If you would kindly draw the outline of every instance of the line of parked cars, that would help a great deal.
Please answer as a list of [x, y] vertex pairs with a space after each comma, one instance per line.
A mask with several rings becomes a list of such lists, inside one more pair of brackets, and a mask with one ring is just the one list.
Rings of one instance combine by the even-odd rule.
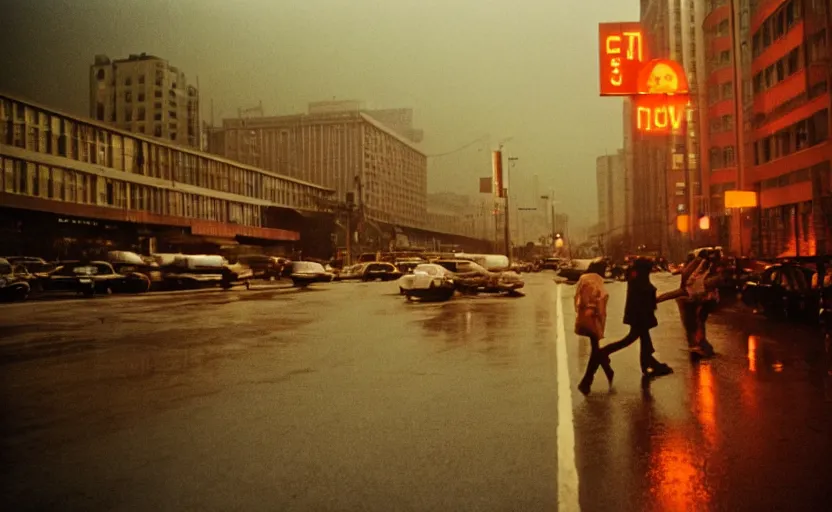
[[182, 290], [217, 286], [227, 290], [238, 284], [248, 288], [253, 280], [291, 279], [295, 286], [305, 286], [312, 282], [333, 280], [334, 275], [315, 262], [293, 262], [284, 258], [260, 255], [247, 255], [238, 257], [232, 262], [220, 255], [169, 254], [165, 253], [143, 256], [127, 251], [110, 251], [93, 259], [49, 262], [37, 257], [12, 256], [0, 259], [0, 300], [25, 300], [30, 294], [72, 292], [87, 297], [103, 294], [122, 293], [142, 293], [158, 290]]

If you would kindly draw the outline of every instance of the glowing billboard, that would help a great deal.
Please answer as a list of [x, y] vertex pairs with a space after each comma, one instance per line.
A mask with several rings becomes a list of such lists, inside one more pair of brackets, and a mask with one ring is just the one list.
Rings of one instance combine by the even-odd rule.
[[638, 78], [643, 62], [648, 59], [641, 26], [638, 22], [626, 22], [622, 23], [599, 23], [600, 82], [600, 96], [625, 96], [638, 94], [639, 90]]

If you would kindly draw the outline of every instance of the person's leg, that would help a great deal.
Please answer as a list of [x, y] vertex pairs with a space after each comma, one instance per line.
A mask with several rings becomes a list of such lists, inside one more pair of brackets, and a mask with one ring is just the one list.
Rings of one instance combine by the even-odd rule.
[[634, 343], [639, 337], [639, 332], [635, 328], [631, 327], [630, 332], [625, 337], [618, 341], [607, 344], [601, 350], [602, 354], [608, 356]]
[[578, 385], [578, 389], [585, 394], [589, 393], [593, 380], [601, 361], [600, 344], [598, 339], [590, 336], [591, 352], [584, 375]]
[[640, 337], [640, 361], [643, 374], [647, 376], [655, 376], [666, 375], [672, 372], [671, 368], [667, 365], [656, 360], [653, 355], [655, 351], [651, 336], [649, 330], [645, 330]]
[[707, 337], [706, 325], [709, 314], [715, 309], [715, 304], [712, 300], [707, 302], [703, 303], [699, 311], [698, 322], [698, 346], [704, 355], [709, 356], [713, 355], [714, 352], [713, 347], [708, 340]]

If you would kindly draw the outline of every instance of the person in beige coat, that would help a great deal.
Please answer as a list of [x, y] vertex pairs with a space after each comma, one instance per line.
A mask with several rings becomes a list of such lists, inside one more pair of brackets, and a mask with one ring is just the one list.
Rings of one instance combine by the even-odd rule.
[[607, 304], [609, 296], [604, 287], [604, 276], [606, 269], [606, 265], [602, 260], [592, 263], [584, 274], [580, 278], [577, 283], [574, 300], [576, 315], [575, 333], [590, 338], [591, 352], [585, 373], [578, 386], [579, 390], [584, 394], [589, 394], [598, 366], [602, 368], [611, 386], [614, 375], [608, 356], [603, 354], [600, 347], [600, 340], [604, 337], [607, 312]]

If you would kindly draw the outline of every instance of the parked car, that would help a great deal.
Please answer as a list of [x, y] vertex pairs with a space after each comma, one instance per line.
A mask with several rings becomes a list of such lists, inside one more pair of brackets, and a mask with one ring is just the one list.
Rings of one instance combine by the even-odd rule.
[[149, 279], [144, 274], [138, 273], [121, 274], [116, 272], [110, 263], [103, 261], [84, 262], [80, 261], [61, 262], [55, 271], [37, 281], [45, 292], [56, 291], [62, 291], [75, 292], [90, 297], [99, 294], [122, 293], [140, 293], [148, 291], [150, 284]]
[[402, 275], [402, 273], [396, 266], [391, 263], [381, 262], [372, 262], [364, 265], [361, 271], [361, 277], [362, 281], [373, 281], [377, 280], [386, 281], [391, 281], [399, 279]]
[[513, 294], [524, 287], [524, 283], [518, 274], [512, 271], [498, 272], [491, 272], [475, 262], [463, 259], [438, 259], [434, 263], [445, 268], [454, 274], [454, 281], [457, 290], [466, 294], [489, 293], [506, 293]]
[[408, 300], [417, 298], [423, 301], [445, 301], [451, 299], [456, 290], [453, 274], [445, 267], [435, 264], [422, 264], [415, 267], [412, 273], [402, 276], [399, 281], [400, 293], [406, 296]]
[[285, 258], [263, 255], [253, 254], [251, 255], [242, 255], [237, 258], [238, 263], [248, 266], [252, 270], [253, 278], [267, 280], [280, 279], [284, 269], [288, 262]]
[[22, 264], [13, 264], [4, 258], [0, 258], [0, 300], [7, 301], [26, 300], [31, 289], [31, 283], [35, 278]]
[[592, 259], [573, 259], [569, 264], [561, 266], [558, 271], [558, 276], [559, 276], [565, 279], [569, 282], [577, 282], [580, 278], [588, 269], [591, 263], [596, 260]]
[[8, 256], [4, 258], [12, 265], [22, 265], [30, 274], [43, 273], [47, 273], [55, 269], [55, 263], [46, 262], [43, 258], [28, 256]]
[[163, 287], [163, 279], [161, 269], [156, 261], [149, 261], [136, 253], [128, 251], [108, 251], [106, 259], [113, 267], [116, 272], [122, 274], [140, 273], [146, 276], [151, 284], [151, 289]]
[[768, 267], [760, 274], [749, 278], [742, 289], [742, 299], [745, 304], [769, 317], [779, 319], [804, 320], [815, 320], [819, 309], [819, 295], [816, 289], [812, 289], [811, 284], [814, 271], [803, 266], [791, 263], [778, 263]]
[[314, 283], [329, 282], [333, 280], [334, 274], [326, 271], [324, 267], [320, 263], [308, 261], [294, 261], [291, 265], [291, 272], [290, 277], [294, 286], [304, 288]]
[[549, 270], [558, 271], [561, 265], [565, 262], [560, 258], [544, 258], [540, 264], [540, 270]]
[[336, 273], [335, 280], [343, 281], [356, 280], [360, 280], [362, 276], [362, 272], [364, 267], [365, 267], [366, 263], [358, 263], [360, 264], [350, 265], [342, 268], [340, 272]]
[[406, 274], [410, 273], [418, 266], [422, 264], [427, 263], [424, 259], [417, 257], [411, 257], [409, 258], [405, 258], [397, 259], [394, 263], [398, 269], [402, 274]]

